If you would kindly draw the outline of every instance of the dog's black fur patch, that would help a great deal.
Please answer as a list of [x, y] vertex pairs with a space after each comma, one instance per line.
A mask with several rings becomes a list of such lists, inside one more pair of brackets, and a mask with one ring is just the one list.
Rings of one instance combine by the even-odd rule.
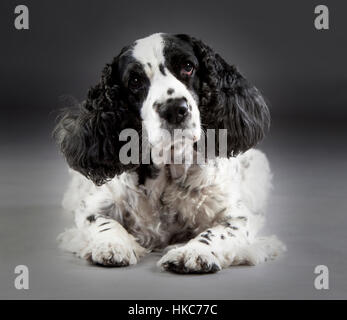
[[[119, 159], [120, 148], [128, 141], [119, 141], [119, 134], [123, 129], [130, 128], [135, 130], [141, 134], [142, 120], [140, 114], [142, 105], [149, 91], [150, 82], [145, 73], [142, 66], [132, 55], [133, 46], [128, 46], [104, 68], [99, 83], [89, 90], [86, 101], [72, 109], [64, 111], [55, 130], [55, 137], [70, 167], [92, 180], [97, 185], [101, 185], [115, 176], [127, 171], [136, 170], [139, 176], [139, 184], [145, 183], [146, 179], [155, 177], [157, 171], [150, 165], [122, 164]], [[227, 156], [234, 156], [256, 145], [264, 136], [269, 127], [270, 121], [270, 115], [264, 99], [258, 90], [245, 79], [234, 66], [227, 63], [207, 45], [201, 41], [187, 35], [163, 35], [165, 45], [164, 50], [165, 66], [160, 65], [160, 71], [165, 75], [165, 67], [192, 91], [197, 96], [203, 131], [210, 129], [227, 129]], [[180, 73], [182, 64], [188, 62], [194, 66], [194, 72], [188, 77]], [[134, 87], [131, 80], [135, 77], [140, 84]], [[217, 133], [216, 138], [216, 155], [219, 148]]]

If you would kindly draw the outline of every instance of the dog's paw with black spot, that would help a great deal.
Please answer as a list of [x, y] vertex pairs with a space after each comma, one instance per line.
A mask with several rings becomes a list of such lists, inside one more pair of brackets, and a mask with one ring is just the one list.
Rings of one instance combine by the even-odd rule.
[[158, 262], [158, 266], [164, 270], [169, 271], [176, 273], [214, 273], [222, 269], [219, 261], [214, 252], [204, 247], [198, 243], [188, 244], [182, 247], [178, 248], [172, 249], [163, 256]]

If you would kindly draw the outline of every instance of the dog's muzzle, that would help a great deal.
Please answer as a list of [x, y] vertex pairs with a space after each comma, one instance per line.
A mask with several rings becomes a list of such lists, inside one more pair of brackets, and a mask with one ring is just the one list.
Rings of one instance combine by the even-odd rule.
[[183, 123], [190, 115], [189, 107], [186, 98], [177, 98], [173, 99], [168, 99], [161, 107], [159, 111], [159, 115], [162, 119], [166, 120], [169, 124], [174, 125], [179, 125]]

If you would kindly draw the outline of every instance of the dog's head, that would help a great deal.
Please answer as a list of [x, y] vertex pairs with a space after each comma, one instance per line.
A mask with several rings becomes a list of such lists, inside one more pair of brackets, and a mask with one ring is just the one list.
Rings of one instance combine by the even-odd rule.
[[[126, 142], [119, 140], [120, 132], [124, 129], [135, 129], [140, 135], [143, 126], [150, 146], [162, 142], [163, 130], [171, 132], [175, 129], [183, 129], [192, 141], [197, 141], [206, 129], [227, 129], [227, 156], [236, 155], [256, 145], [263, 137], [269, 126], [270, 119], [268, 109], [260, 92], [240, 74], [235, 67], [227, 63], [207, 45], [196, 39], [187, 35], [154, 34], [146, 38], [138, 40], [130, 46], [123, 48], [119, 55], [109, 64], [103, 70], [100, 82], [89, 90], [87, 99], [78, 109], [66, 111], [55, 130], [58, 142], [70, 166], [83, 174], [99, 185], [119, 174], [138, 166], [134, 164], [124, 164], [119, 158], [119, 151]], [[218, 136], [216, 145], [218, 149]]]

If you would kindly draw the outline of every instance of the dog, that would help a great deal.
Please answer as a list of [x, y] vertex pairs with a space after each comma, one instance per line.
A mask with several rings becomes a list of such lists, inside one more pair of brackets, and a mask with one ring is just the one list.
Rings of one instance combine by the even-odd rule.
[[[270, 114], [265, 100], [257, 88], [244, 78], [234, 65], [229, 64], [204, 42], [185, 34], [176, 35], [157, 33], [136, 41], [122, 50], [103, 70], [100, 82], [90, 89], [86, 100], [74, 108], [64, 111], [55, 129], [56, 140], [69, 165], [72, 178], [63, 200], [63, 207], [73, 212], [76, 226], [67, 230], [58, 237], [61, 247], [94, 264], [105, 266], [123, 266], [134, 265], [145, 255], [154, 250], [160, 250], [164, 252], [157, 265], [164, 270], [179, 273], [212, 273], [233, 265], [256, 265], [278, 256], [286, 248], [275, 236], [261, 237], [256, 236], [264, 221], [264, 213], [271, 184], [271, 172], [267, 158], [262, 152], [254, 148], [267, 132], [270, 124]], [[160, 145], [166, 154], [172, 154], [172, 143], [163, 137], [166, 130], [171, 136], [175, 129], [186, 130], [188, 138], [185, 145], [195, 146], [209, 129], [225, 130], [225, 155], [213, 158], [205, 157], [206, 163], [168, 164], [151, 159], [148, 163], [121, 162], [120, 152], [126, 143], [120, 136], [125, 129], [130, 129], [146, 139], [151, 150]], [[222, 144], [220, 135], [213, 139], [215, 150]]]

